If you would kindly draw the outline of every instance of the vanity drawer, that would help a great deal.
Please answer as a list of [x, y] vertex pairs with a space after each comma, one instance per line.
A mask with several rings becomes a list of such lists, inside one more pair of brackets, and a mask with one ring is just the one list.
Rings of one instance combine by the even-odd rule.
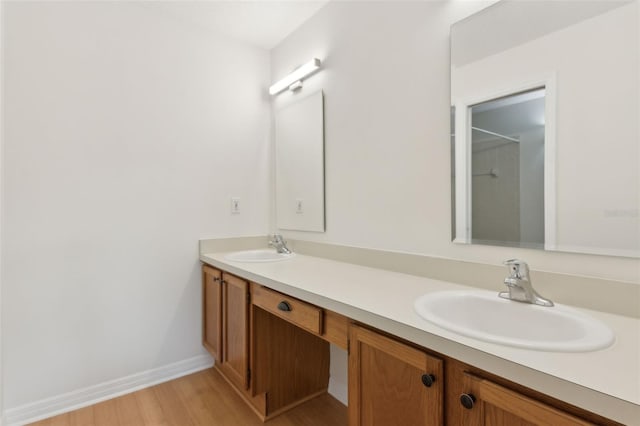
[[319, 335], [322, 333], [323, 315], [322, 309], [286, 295], [277, 292], [253, 283], [252, 288], [252, 301], [253, 305], [257, 306], [308, 331]]

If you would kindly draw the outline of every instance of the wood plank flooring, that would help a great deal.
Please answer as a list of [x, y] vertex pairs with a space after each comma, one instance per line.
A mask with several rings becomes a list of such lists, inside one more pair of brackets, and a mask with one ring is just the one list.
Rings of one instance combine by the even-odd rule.
[[[263, 424], [218, 372], [212, 368], [71, 412], [34, 423], [31, 426], [230, 426], [259, 426]], [[299, 406], [290, 411], [267, 422], [267, 426], [347, 426], [347, 408], [330, 395], [323, 395]]]

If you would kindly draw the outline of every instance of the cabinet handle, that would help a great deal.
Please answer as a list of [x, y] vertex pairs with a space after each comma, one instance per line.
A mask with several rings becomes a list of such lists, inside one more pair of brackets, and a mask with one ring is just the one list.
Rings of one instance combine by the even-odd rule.
[[475, 396], [472, 394], [466, 394], [464, 393], [460, 395], [460, 401], [464, 408], [468, 409], [472, 409], [476, 400]]
[[221, 278], [217, 277], [213, 277], [213, 281], [214, 283], [217, 282], [221, 281]]
[[427, 387], [431, 387], [432, 385], [436, 380], [435, 376], [431, 374], [423, 374], [421, 378], [423, 384]]
[[285, 301], [281, 301], [277, 306], [278, 309], [282, 311], [288, 312], [291, 311], [291, 306]]

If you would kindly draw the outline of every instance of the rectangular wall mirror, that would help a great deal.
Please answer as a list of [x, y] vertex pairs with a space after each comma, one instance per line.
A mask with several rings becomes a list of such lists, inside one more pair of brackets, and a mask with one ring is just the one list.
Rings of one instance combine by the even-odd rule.
[[638, 21], [638, 1], [502, 1], [454, 25], [451, 29], [452, 175], [452, 241], [467, 244], [485, 244], [632, 257], [640, 257], [640, 83]]
[[324, 185], [324, 120], [323, 93], [320, 91], [290, 103], [277, 111], [275, 117], [276, 222], [276, 226], [281, 229], [324, 232], [325, 228]]

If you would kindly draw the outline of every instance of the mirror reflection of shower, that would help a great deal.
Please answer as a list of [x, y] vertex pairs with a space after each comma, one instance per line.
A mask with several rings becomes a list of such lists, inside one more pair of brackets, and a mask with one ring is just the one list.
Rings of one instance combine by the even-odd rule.
[[471, 239], [475, 242], [485, 242], [526, 247], [544, 247], [544, 181], [545, 89], [539, 88], [476, 104], [470, 107], [471, 127], [471, 213]]

